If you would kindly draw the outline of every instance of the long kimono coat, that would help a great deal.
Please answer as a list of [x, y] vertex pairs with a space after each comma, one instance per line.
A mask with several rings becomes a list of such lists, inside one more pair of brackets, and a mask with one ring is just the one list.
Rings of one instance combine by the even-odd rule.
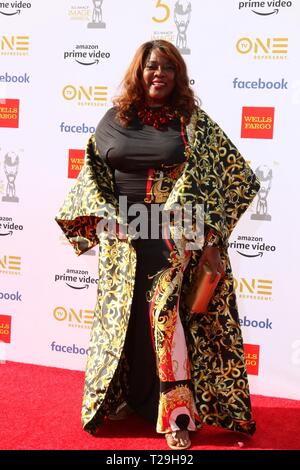
[[[233, 284], [233, 277], [227, 250], [228, 239], [237, 222], [249, 205], [259, 189], [259, 183], [256, 177], [237, 149], [218, 125], [203, 110], [197, 109], [187, 127], [188, 145], [187, 158], [182, 171], [172, 188], [165, 203], [165, 209], [171, 209], [174, 205], [204, 204], [205, 209], [204, 220], [206, 228], [213, 228], [221, 237], [223, 246], [221, 253], [226, 273], [220, 282], [210, 303], [208, 314], [194, 315], [188, 309], [184, 300], [192, 281], [194, 271], [202, 254], [201, 249], [191, 251], [188, 267], [183, 271], [184, 254], [177, 242], [172, 255], [172, 266], [157, 273], [153, 283], [153, 292], [158, 290], [160, 294], [153, 302], [156, 316], [164, 308], [173, 309], [180, 295], [180, 316], [184, 327], [191, 368], [192, 379], [196, 408], [202, 423], [219, 426], [230, 430], [253, 434], [255, 430], [255, 423], [252, 417], [242, 338]], [[130, 237], [123, 239], [106, 231], [97, 232], [97, 224], [103, 217], [122, 223], [113, 172], [110, 166], [102, 160], [93, 135], [87, 145], [84, 165], [74, 186], [67, 196], [56, 218], [58, 223], [79, 256], [99, 243], [99, 279], [96, 305], [88, 355], [82, 412], [83, 429], [94, 434], [106, 415], [114, 412], [123, 401], [128, 367], [123, 351], [135, 284], [136, 253]]]

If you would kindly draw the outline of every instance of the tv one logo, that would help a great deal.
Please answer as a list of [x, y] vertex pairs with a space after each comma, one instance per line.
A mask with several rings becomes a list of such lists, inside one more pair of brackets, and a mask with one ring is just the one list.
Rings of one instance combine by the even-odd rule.
[[273, 281], [269, 279], [255, 279], [257, 278], [248, 279], [243, 277], [239, 279], [234, 278], [234, 287], [236, 292], [240, 298], [247, 298], [255, 300], [272, 300]]
[[0, 254], [0, 274], [6, 274], [19, 275], [21, 270], [21, 257], [17, 256], [6, 256], [8, 255], [1, 256]]
[[252, 55], [254, 59], [269, 59], [282, 60], [287, 59], [288, 49], [288, 38], [286, 37], [261, 38], [255, 38], [243, 37], [238, 40], [236, 44], [236, 48], [238, 53], [244, 55]]
[[75, 102], [81, 106], [104, 106], [107, 102], [107, 93], [108, 87], [104, 86], [81, 86], [67, 85], [62, 89], [62, 94], [65, 100]]
[[10, 36], [2, 35], [0, 37], [0, 54], [3, 55], [28, 55], [29, 47], [29, 36], [14, 35]]
[[68, 323], [68, 327], [81, 328], [90, 328], [93, 321], [94, 311], [86, 309], [75, 309], [71, 307], [70, 308], [66, 308], [62, 306], [59, 306], [54, 309], [53, 314], [55, 320], [62, 323]]

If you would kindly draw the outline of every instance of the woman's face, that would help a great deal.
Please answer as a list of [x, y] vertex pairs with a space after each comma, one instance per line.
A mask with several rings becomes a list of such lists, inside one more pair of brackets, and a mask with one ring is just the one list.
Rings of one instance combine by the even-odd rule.
[[153, 49], [146, 62], [143, 72], [143, 84], [146, 94], [147, 103], [151, 106], [161, 106], [167, 102], [175, 86], [175, 77], [176, 71], [175, 67], [166, 56], [161, 53], [159, 49]]

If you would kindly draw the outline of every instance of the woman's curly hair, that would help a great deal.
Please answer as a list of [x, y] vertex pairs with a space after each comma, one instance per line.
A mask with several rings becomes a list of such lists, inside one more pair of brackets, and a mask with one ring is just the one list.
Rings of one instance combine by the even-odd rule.
[[145, 103], [145, 91], [143, 85], [143, 71], [146, 63], [150, 55], [153, 50], [158, 50], [165, 56], [166, 56], [175, 67], [175, 86], [168, 103], [179, 113], [185, 123], [188, 123], [194, 110], [198, 106], [199, 102], [190, 86], [186, 65], [181, 55], [175, 46], [170, 42], [163, 40], [153, 40], [143, 44], [138, 48], [121, 84], [122, 88], [121, 94], [112, 101], [117, 108], [117, 116], [121, 124], [126, 128], [134, 118], [136, 114], [136, 110]]

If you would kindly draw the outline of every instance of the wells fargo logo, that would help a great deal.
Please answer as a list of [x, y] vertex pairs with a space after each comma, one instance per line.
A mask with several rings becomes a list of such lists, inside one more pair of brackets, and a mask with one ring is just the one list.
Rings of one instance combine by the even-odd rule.
[[107, 103], [107, 99], [108, 87], [104, 86], [81, 86], [67, 85], [63, 88], [62, 92], [63, 98], [69, 101], [77, 102], [78, 105], [83, 106], [102, 106]]
[[18, 128], [19, 126], [19, 100], [17, 99], [0, 99], [0, 127], [13, 128]]
[[0, 342], [10, 343], [11, 341], [11, 316], [5, 315], [0, 315]]
[[29, 55], [29, 36], [9, 35], [11, 36], [5, 35], [0, 35], [0, 55]]
[[84, 152], [84, 150], [70, 149], [69, 148], [68, 169], [68, 178], [73, 179], [77, 178], [84, 163], [85, 150]]
[[80, 328], [90, 328], [92, 324], [93, 320], [94, 311], [85, 309], [75, 309], [71, 307], [70, 308], [66, 308], [62, 306], [59, 306], [54, 309], [53, 314], [55, 320], [62, 323], [67, 323], [69, 327]]
[[236, 44], [236, 48], [239, 53], [243, 55], [251, 55], [254, 59], [261, 60], [286, 60], [288, 52], [288, 39], [287, 37], [259, 38], [255, 38], [243, 37], [238, 40]]
[[17, 256], [14, 256], [0, 255], [0, 274], [20, 275], [21, 267], [21, 257]]
[[265, 279], [247, 278], [243, 277], [239, 279], [234, 278], [234, 287], [237, 295], [241, 298], [247, 298], [255, 300], [266, 300], [271, 301], [272, 297], [273, 281], [269, 279]]
[[243, 107], [242, 110], [241, 135], [242, 138], [250, 138], [269, 139], [273, 139], [274, 117], [275, 107]]
[[258, 375], [259, 371], [259, 364], [260, 346], [258, 345], [244, 344], [244, 352], [246, 363], [247, 374], [252, 375]]

